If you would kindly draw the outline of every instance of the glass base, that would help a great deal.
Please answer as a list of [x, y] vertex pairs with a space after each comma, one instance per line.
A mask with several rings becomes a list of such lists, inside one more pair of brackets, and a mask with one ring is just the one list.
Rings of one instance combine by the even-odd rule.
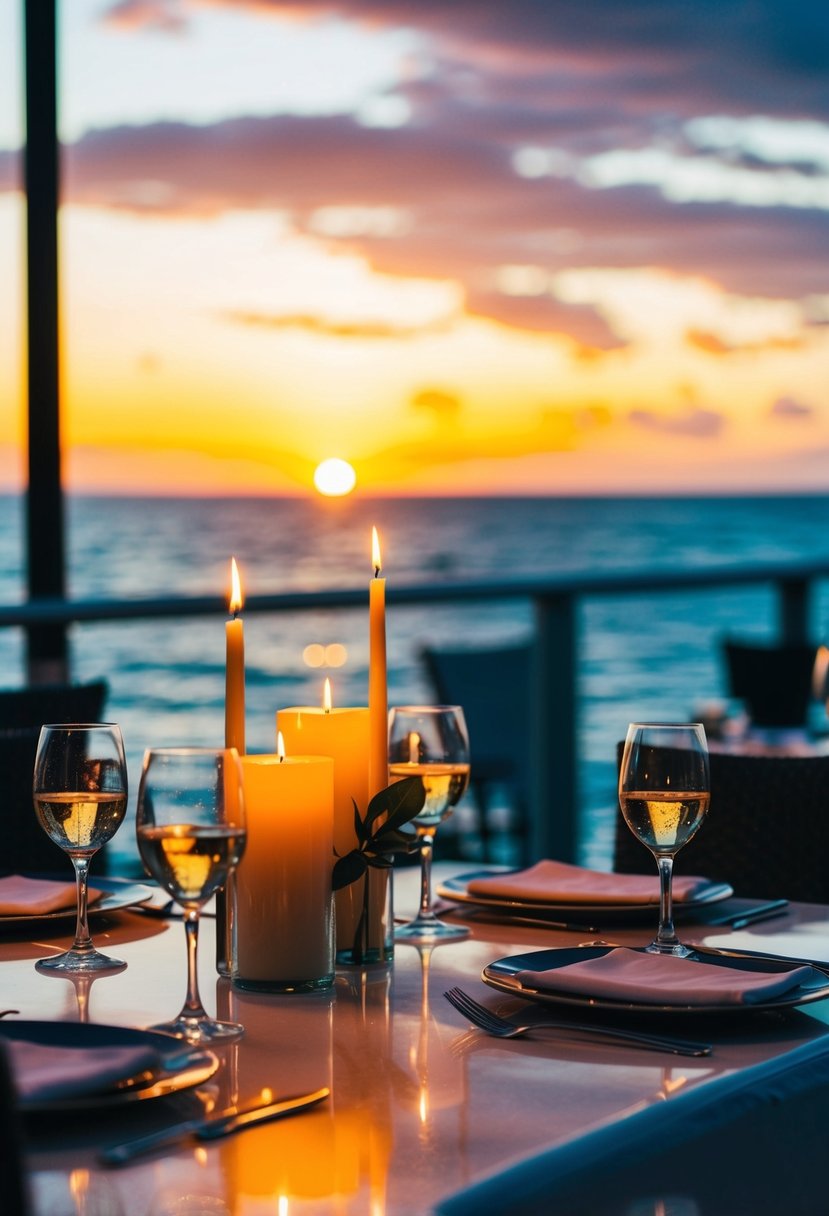
[[192, 1044], [205, 1044], [231, 1042], [242, 1037], [244, 1033], [244, 1026], [239, 1023], [218, 1021], [208, 1018], [198, 1018], [181, 1014], [170, 1022], [153, 1025], [150, 1029], [183, 1039]]
[[434, 917], [417, 917], [412, 921], [396, 928], [394, 932], [395, 941], [441, 942], [455, 940], [467, 937], [470, 933], [470, 929], [466, 926], [456, 925], [448, 925]]
[[36, 961], [35, 967], [39, 971], [69, 975], [89, 975], [120, 972], [126, 968], [127, 963], [101, 953], [94, 949], [82, 951], [71, 949], [60, 954]]
[[685, 945], [678, 941], [672, 944], [668, 943], [661, 943], [655, 940], [644, 949], [646, 953], [665, 955], [682, 958], [689, 957], [695, 953], [694, 948]]
[[332, 972], [319, 978], [307, 980], [267, 980], [249, 979], [235, 975], [232, 980], [233, 986], [239, 990], [246, 991], [279, 994], [306, 994], [330, 990], [334, 982], [336, 973]]

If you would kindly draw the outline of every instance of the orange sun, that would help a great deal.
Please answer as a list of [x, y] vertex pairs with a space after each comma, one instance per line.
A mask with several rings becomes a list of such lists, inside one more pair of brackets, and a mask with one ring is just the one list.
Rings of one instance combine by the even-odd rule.
[[347, 495], [353, 490], [356, 484], [356, 474], [354, 469], [347, 461], [337, 458], [330, 458], [321, 462], [317, 467], [314, 473], [313, 479], [315, 487], [322, 495], [334, 497]]

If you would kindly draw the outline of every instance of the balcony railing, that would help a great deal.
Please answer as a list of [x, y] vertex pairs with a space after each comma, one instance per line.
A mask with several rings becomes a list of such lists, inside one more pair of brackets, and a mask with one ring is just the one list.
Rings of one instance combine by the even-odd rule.
[[[575, 575], [535, 580], [389, 587], [389, 605], [521, 601], [533, 604], [537, 659], [533, 666], [533, 687], [529, 690], [533, 739], [532, 855], [577, 859], [579, 689], [577, 684], [578, 606], [587, 599], [767, 585], [774, 589], [778, 607], [778, 633], [781, 641], [800, 642], [808, 639], [811, 601], [815, 583], [829, 578], [829, 560], [811, 563], [716, 567], [693, 570]], [[226, 600], [216, 596], [98, 601], [39, 598], [17, 605], [0, 607], [0, 627], [21, 626], [30, 631], [46, 625], [226, 615]], [[367, 601], [364, 589], [253, 595], [246, 599], [245, 613], [282, 613], [335, 608], [362, 608]]]

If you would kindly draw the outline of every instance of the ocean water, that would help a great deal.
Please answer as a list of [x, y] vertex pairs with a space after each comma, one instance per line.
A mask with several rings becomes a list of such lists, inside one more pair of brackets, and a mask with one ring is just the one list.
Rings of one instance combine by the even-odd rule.
[[[366, 587], [371, 574], [370, 529], [378, 525], [388, 586], [458, 583], [584, 572], [678, 570], [759, 562], [829, 559], [829, 497], [665, 499], [191, 500], [78, 497], [67, 501], [68, 594], [83, 599], [225, 594], [231, 553], [238, 559], [246, 594]], [[579, 614], [580, 857], [590, 865], [609, 865], [615, 799], [614, 747], [631, 719], [687, 718], [697, 703], [726, 695], [718, 642], [726, 632], [771, 639], [776, 631], [776, 599], [769, 587], [600, 598], [584, 603]], [[143, 752], [149, 745], [223, 743], [224, 615], [209, 618], [78, 625], [70, 632], [71, 674], [76, 681], [105, 676], [110, 685], [108, 713], [124, 730], [134, 803]], [[319, 704], [325, 674], [333, 680], [335, 704], [365, 704], [367, 697], [368, 623], [366, 609], [246, 615], [248, 750], [273, 751], [275, 710], [291, 704]], [[433, 699], [417, 655], [423, 643], [475, 647], [521, 641], [532, 635], [532, 609], [526, 602], [388, 608], [389, 704]], [[21, 501], [0, 497], [0, 593], [5, 604], [25, 598]], [[23, 631], [0, 629], [0, 661], [5, 687], [24, 682]], [[347, 661], [336, 668], [311, 668], [302, 655], [310, 643], [344, 645]], [[829, 638], [829, 585], [819, 585], [809, 626], [815, 642]], [[127, 821], [113, 844], [120, 865], [135, 868], [132, 826]]]

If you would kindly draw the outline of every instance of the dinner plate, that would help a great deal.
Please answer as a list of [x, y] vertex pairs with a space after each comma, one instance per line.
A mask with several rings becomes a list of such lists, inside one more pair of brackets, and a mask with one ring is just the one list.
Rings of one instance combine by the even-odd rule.
[[[812, 968], [800, 984], [786, 993], [750, 1004], [733, 1002], [707, 1005], [676, 1003], [649, 1003], [614, 1000], [592, 996], [538, 990], [519, 983], [515, 977], [522, 971], [547, 971], [606, 955], [615, 947], [582, 946], [578, 947], [534, 951], [498, 960], [483, 969], [482, 978], [485, 983], [502, 992], [553, 1005], [642, 1014], [745, 1014], [773, 1009], [778, 1010], [829, 997], [829, 976]], [[747, 970], [779, 973], [793, 970], [805, 965], [793, 960], [761, 959], [754, 955], [740, 955], [735, 952], [724, 958], [704, 953], [699, 961], [736, 970]], [[644, 953], [644, 947], [637, 947], [637, 952]]]
[[25, 1098], [19, 1103], [26, 1114], [58, 1112], [72, 1110], [94, 1110], [139, 1102], [194, 1088], [210, 1078], [218, 1068], [219, 1060], [212, 1052], [184, 1043], [181, 1039], [155, 1031], [88, 1023], [5, 1020], [0, 1023], [0, 1038], [7, 1040], [20, 1039], [54, 1047], [87, 1048], [91, 1051], [101, 1047], [151, 1047], [161, 1056], [161, 1067], [157, 1072], [134, 1084], [100, 1093], [49, 1099]]
[[[641, 904], [616, 904], [583, 902], [569, 903], [530, 901], [469, 893], [468, 887], [469, 881], [505, 873], [502, 871], [483, 870], [455, 876], [441, 882], [437, 889], [438, 896], [455, 902], [493, 909], [504, 915], [547, 917], [554, 920], [585, 924], [600, 920], [604, 922], [630, 920], [655, 919], [658, 915], [658, 901]], [[733, 895], [733, 888], [725, 883], [713, 881], [692, 899], [680, 901], [674, 900], [673, 907], [675, 919], [686, 913], [726, 899]], [[658, 881], [655, 875], [655, 888], [658, 892]]]
[[[155, 892], [155, 888], [145, 884], [136, 883], [121, 879], [96, 878], [93, 873], [90, 880], [90, 887], [103, 892], [101, 898], [88, 905], [88, 915], [90, 919], [102, 914], [141, 903], [151, 898]], [[76, 918], [76, 909], [74, 905], [48, 913], [0, 915], [0, 934], [7, 930], [28, 929]], [[62, 880], [69, 884], [73, 881], [70, 875]]]

